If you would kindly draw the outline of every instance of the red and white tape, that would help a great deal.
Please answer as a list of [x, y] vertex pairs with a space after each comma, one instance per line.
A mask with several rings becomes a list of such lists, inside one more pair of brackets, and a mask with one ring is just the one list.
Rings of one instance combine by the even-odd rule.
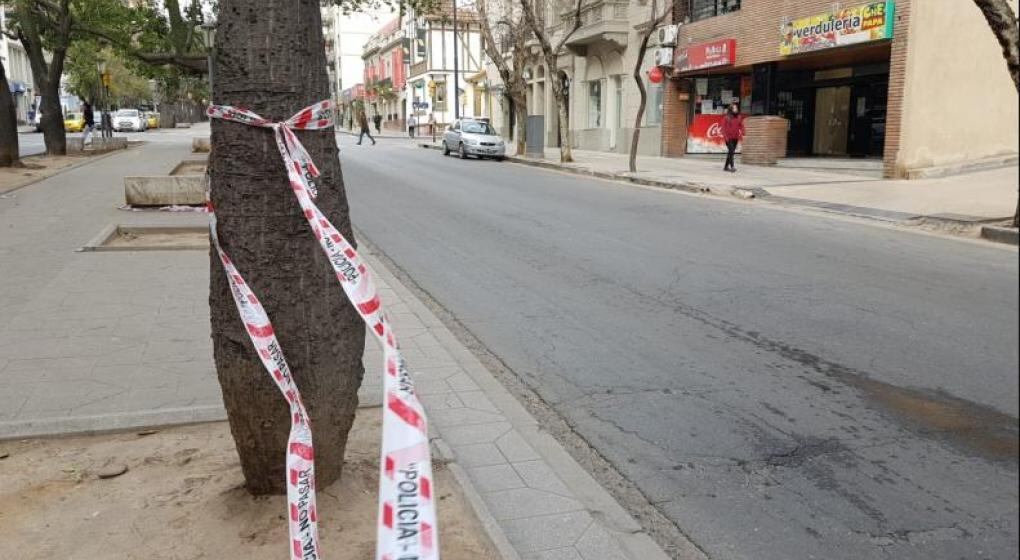
[[[437, 521], [433, 496], [433, 478], [425, 412], [415, 394], [407, 365], [401, 354], [391, 323], [387, 319], [371, 274], [350, 242], [336, 229], [315, 204], [319, 170], [292, 130], [325, 130], [334, 126], [332, 101], [324, 101], [306, 108], [284, 122], [274, 123], [250, 111], [228, 106], [210, 106], [206, 111], [210, 117], [273, 130], [294, 193], [307, 221], [332, 266], [345, 293], [384, 350], [384, 409], [376, 560], [436, 560], [440, 559]], [[249, 335], [264, 365], [291, 406], [291, 431], [287, 450], [288, 492], [292, 560], [321, 559], [318, 543], [314, 475], [314, 450], [310, 424], [267, 314], [219, 243], [214, 214], [211, 222], [212, 240], [223, 264], [236, 305]]]

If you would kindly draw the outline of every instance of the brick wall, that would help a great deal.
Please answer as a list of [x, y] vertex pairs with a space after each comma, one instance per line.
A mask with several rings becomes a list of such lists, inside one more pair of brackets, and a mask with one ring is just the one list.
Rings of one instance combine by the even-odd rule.
[[742, 146], [741, 163], [760, 165], [774, 165], [779, 158], [785, 157], [787, 150], [787, 139], [788, 121], [784, 118], [776, 116], [758, 116], [746, 118], [745, 123], [745, 130], [746, 134]]
[[883, 161], [883, 173], [885, 177], [897, 177], [897, 162], [901, 138], [901, 130], [905, 79], [907, 66], [907, 46], [909, 37], [910, 7], [910, 1], [899, 1], [896, 8], [894, 35], [890, 60], [890, 70]]

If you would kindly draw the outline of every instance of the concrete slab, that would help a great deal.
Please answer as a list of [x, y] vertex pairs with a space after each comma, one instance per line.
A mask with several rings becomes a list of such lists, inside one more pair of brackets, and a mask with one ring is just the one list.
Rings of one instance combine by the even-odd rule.
[[206, 185], [204, 176], [198, 175], [191, 176], [183, 175], [181, 176], [132, 176], [124, 177], [124, 193], [126, 204], [134, 206], [201, 205], [205, 203], [205, 197]]

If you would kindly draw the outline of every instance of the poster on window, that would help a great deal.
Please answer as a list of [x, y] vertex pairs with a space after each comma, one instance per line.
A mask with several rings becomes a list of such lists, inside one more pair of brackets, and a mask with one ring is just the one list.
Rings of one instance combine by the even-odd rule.
[[[687, 144], [687, 152], [696, 154], [701, 153], [726, 153], [726, 146], [722, 131], [723, 114], [700, 114], [695, 116], [689, 128]], [[741, 152], [741, 144], [738, 143], [737, 154]]]

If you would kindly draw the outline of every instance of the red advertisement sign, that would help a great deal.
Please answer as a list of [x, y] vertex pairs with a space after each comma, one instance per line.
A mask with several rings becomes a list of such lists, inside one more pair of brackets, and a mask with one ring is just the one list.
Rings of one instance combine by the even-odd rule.
[[675, 67], [678, 72], [690, 72], [715, 67], [731, 65], [735, 64], [736, 44], [736, 39], [724, 39], [711, 42], [692, 45], [685, 48], [677, 49], [676, 54]]
[[[725, 114], [696, 114], [688, 130], [687, 153], [726, 153], [727, 149], [722, 131], [722, 122]], [[737, 153], [741, 152], [741, 144], [738, 142]]]

